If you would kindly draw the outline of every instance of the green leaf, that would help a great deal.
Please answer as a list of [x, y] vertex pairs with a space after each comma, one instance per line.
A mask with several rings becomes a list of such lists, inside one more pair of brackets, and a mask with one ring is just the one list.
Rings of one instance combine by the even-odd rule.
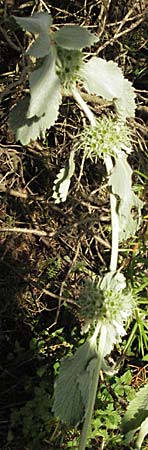
[[64, 358], [62, 359], [59, 375], [55, 384], [54, 398], [53, 411], [55, 415], [60, 418], [62, 422], [65, 422], [72, 426], [77, 426], [85, 416], [85, 411], [87, 407], [88, 399], [88, 393], [83, 385], [83, 378], [84, 376], [85, 383], [88, 387], [95, 365], [95, 361], [97, 361], [96, 343], [90, 339], [89, 341], [84, 343], [75, 353], [73, 356]]
[[40, 58], [42, 58], [50, 53], [51, 45], [51, 40], [48, 33], [46, 31], [41, 33], [40, 33], [38, 37], [33, 43], [30, 47], [28, 51], [27, 50], [27, 54], [33, 57]]
[[55, 198], [55, 203], [65, 202], [67, 197], [71, 179], [72, 175], [73, 176], [75, 169], [74, 154], [76, 153], [73, 151], [71, 151], [68, 163], [64, 168], [62, 168], [58, 174], [54, 183], [53, 196], [54, 200]]
[[140, 431], [139, 431], [137, 439], [135, 444], [135, 448], [138, 450], [140, 450], [144, 439], [145, 437], [148, 433], [148, 416], [143, 422], [141, 425]]
[[83, 80], [84, 87], [89, 93], [98, 95], [110, 101], [115, 100], [115, 104], [118, 114], [124, 119], [127, 117], [134, 117], [135, 109], [135, 100], [134, 102], [135, 95], [134, 90], [130, 82], [124, 78], [123, 74], [121, 70], [114, 61], [107, 61], [103, 59], [95, 57], [93, 57], [86, 63], [84, 63], [80, 71], [80, 75]]
[[135, 430], [140, 427], [142, 423], [148, 416], [148, 384], [143, 387], [137, 392], [135, 397], [130, 403], [124, 416], [123, 417], [121, 424], [122, 430], [124, 434], [128, 433], [130, 431]]
[[20, 27], [32, 33], [41, 33], [46, 31], [47, 32], [49, 27], [52, 25], [52, 17], [46, 12], [37, 12], [39, 13], [35, 13], [30, 17], [23, 17], [23, 18], [15, 16], [12, 16], [13, 18]]
[[93, 44], [98, 41], [98, 37], [93, 34], [91, 34], [88, 30], [77, 25], [66, 25], [60, 29], [56, 32], [55, 33], [55, 40], [58, 46], [62, 47], [66, 49], [80, 49], [91, 46]]
[[[122, 241], [127, 239], [135, 234], [140, 224], [141, 213], [141, 209], [143, 205], [142, 201], [135, 195], [132, 189], [132, 170], [130, 166], [127, 161], [127, 156], [123, 153], [118, 157], [117, 157], [115, 161], [115, 165], [109, 178], [109, 184], [111, 188], [112, 193], [116, 196], [118, 201], [118, 205], [117, 209], [119, 221], [119, 240]], [[134, 214], [132, 214], [132, 210], [134, 210]]]
[[40, 117], [47, 113], [46, 112], [48, 107], [48, 101], [54, 116], [55, 108], [57, 112], [57, 103], [59, 108], [60, 99], [59, 95], [60, 83], [59, 79], [56, 73], [55, 56], [54, 52], [52, 52], [47, 56], [45, 57], [41, 64], [39, 68], [31, 72], [29, 79], [30, 87], [30, 92], [31, 96], [29, 108], [27, 114], [28, 119], [34, 116]]

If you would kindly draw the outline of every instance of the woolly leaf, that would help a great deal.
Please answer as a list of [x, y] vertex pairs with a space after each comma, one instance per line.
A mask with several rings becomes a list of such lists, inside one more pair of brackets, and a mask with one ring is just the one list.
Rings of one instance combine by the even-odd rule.
[[27, 50], [27, 54], [33, 57], [38, 58], [42, 58], [47, 55], [49, 54], [51, 45], [51, 40], [48, 33], [46, 32], [41, 32], [38, 37], [33, 43], [30, 47], [28, 51]]
[[55, 385], [54, 398], [53, 411], [55, 415], [60, 418], [62, 422], [65, 422], [72, 426], [78, 425], [84, 417], [87, 406], [88, 400], [88, 393], [84, 396], [84, 388], [82, 385], [82, 380], [84, 375], [85, 382], [88, 386], [90, 380], [90, 376], [93, 376], [94, 365], [91, 361], [95, 362], [97, 360], [96, 343], [90, 339], [89, 341], [84, 343], [75, 353], [73, 356], [63, 358], [58, 376]]
[[137, 392], [135, 397], [130, 403], [124, 416], [123, 417], [121, 424], [122, 430], [124, 434], [125, 434], [140, 427], [142, 423], [148, 416], [148, 384], [143, 387]]
[[103, 59], [95, 57], [93, 57], [86, 63], [84, 63], [80, 71], [80, 75], [83, 80], [84, 87], [89, 93], [98, 95], [110, 101], [115, 100], [115, 104], [118, 114], [125, 120], [126, 117], [134, 117], [135, 109], [135, 103], [134, 99], [135, 97], [134, 90], [130, 82], [124, 78], [123, 74], [121, 70], [114, 61], [107, 61]]
[[62, 168], [58, 174], [56, 179], [54, 183], [53, 196], [54, 200], [55, 198], [55, 203], [65, 202], [67, 197], [71, 179], [72, 175], [73, 176], [75, 169], [74, 155], [74, 151], [71, 151], [69, 159], [68, 164], [66, 164], [65, 168]]
[[62, 47], [66, 49], [80, 49], [91, 46], [93, 44], [98, 41], [98, 37], [93, 34], [92, 34], [87, 30], [77, 25], [66, 25], [58, 30], [55, 34], [55, 40], [58, 46]]
[[93, 381], [93, 376], [96, 366], [97, 359], [96, 357], [92, 359], [91, 359], [85, 371], [84, 371], [78, 375], [78, 382], [82, 398], [82, 401], [85, 406], [85, 412], [86, 412], [90, 394]]
[[46, 104], [45, 102], [46, 108], [45, 113], [40, 117], [34, 116], [30, 118], [27, 117], [27, 114], [30, 102], [30, 97], [29, 95], [25, 98], [19, 101], [12, 110], [9, 117], [10, 121], [10, 125], [16, 136], [16, 139], [20, 141], [22, 144], [27, 145], [31, 141], [35, 141], [38, 137], [43, 136], [47, 128], [50, 128], [55, 122], [58, 116], [60, 101], [61, 103], [60, 84], [57, 76], [52, 78], [52, 84], [50, 92], [46, 92]]
[[[127, 239], [135, 234], [140, 224], [141, 213], [141, 209], [143, 205], [142, 201], [135, 195], [132, 189], [132, 179], [131, 181], [132, 174], [132, 170], [127, 161], [127, 156], [123, 153], [118, 157], [117, 157], [115, 161], [115, 165], [109, 178], [109, 184], [111, 188], [112, 193], [116, 196], [118, 201], [118, 205], [117, 209], [119, 220], [119, 240], [122, 241]], [[134, 210], [134, 213], [131, 211]]]
[[111, 290], [115, 292], [118, 292], [124, 289], [125, 289], [126, 285], [126, 280], [124, 276], [121, 272], [113, 273], [112, 272], [108, 272], [103, 278], [100, 285], [101, 289], [102, 290], [107, 291]]
[[135, 110], [136, 106], [135, 101], [135, 95], [134, 90], [131, 84], [127, 79], [123, 79], [122, 94], [119, 98], [115, 99], [114, 102], [116, 109], [117, 112], [121, 120], [125, 121], [126, 117], [134, 117], [135, 115]]
[[104, 325], [106, 328], [106, 339], [105, 346], [104, 357], [110, 354], [114, 347], [114, 345], [117, 345], [120, 341], [121, 343], [121, 338], [126, 334], [125, 327], [124, 329], [123, 324], [117, 322], [115, 323], [109, 323], [109, 321]]
[[29, 108], [27, 114], [28, 119], [34, 116], [40, 117], [47, 113], [46, 112], [48, 107], [48, 101], [50, 104], [51, 114], [53, 110], [53, 116], [55, 115], [54, 112], [57, 111], [57, 105], [59, 109], [60, 98], [59, 93], [60, 86], [60, 82], [58, 77], [56, 73], [55, 60], [55, 56], [54, 52], [52, 52], [43, 59], [41, 64], [39, 68], [34, 70], [30, 75], [29, 79], [30, 85], [30, 92], [31, 96]]
[[20, 27], [32, 33], [41, 33], [46, 31], [47, 32], [49, 27], [52, 25], [52, 17], [46, 12], [37, 12], [39, 13], [35, 13], [30, 17], [23, 17], [23, 18], [15, 16], [12, 16], [13, 18]]
[[145, 437], [148, 433], [148, 416], [143, 422], [141, 425], [141, 427], [139, 431], [137, 439], [135, 444], [135, 448], [138, 450], [140, 450], [144, 439]]
[[36, 116], [31, 119], [27, 119], [26, 117], [28, 108], [29, 107], [30, 97], [28, 94], [24, 99], [18, 101], [16, 105], [13, 108], [10, 113], [9, 118], [10, 127], [11, 127], [16, 136], [16, 140], [19, 140], [22, 144], [27, 145], [30, 141], [31, 140], [35, 140], [38, 135], [38, 124], [39, 120]]
[[59, 107], [62, 98], [60, 93], [61, 87], [60, 81], [55, 69], [55, 56], [54, 52], [50, 52], [42, 61], [39, 67], [30, 74], [30, 93], [31, 95], [20, 101], [18, 103], [11, 112], [10, 117], [10, 124], [16, 135], [17, 140], [26, 145], [32, 140], [34, 140], [44, 134], [47, 128], [53, 125], [58, 117]]

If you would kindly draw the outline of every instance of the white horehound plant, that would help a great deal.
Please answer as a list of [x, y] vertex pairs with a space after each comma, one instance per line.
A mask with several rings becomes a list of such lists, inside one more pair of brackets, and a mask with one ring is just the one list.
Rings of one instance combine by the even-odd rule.
[[[40, 136], [44, 136], [46, 129], [53, 125], [57, 119], [64, 89], [72, 95], [85, 114], [89, 123], [72, 149], [69, 159], [65, 167], [61, 169], [55, 181], [53, 197], [57, 204], [66, 200], [71, 179], [74, 173], [75, 167], [74, 157], [77, 151], [83, 150], [84, 158], [89, 158], [95, 161], [99, 158], [103, 159], [106, 168], [110, 193], [112, 233], [112, 245], [110, 265], [108, 273], [102, 278], [96, 277], [86, 281], [80, 293], [79, 304], [80, 308], [79, 313], [84, 325], [82, 332], [88, 331], [89, 327], [93, 334], [72, 356], [63, 358], [55, 386], [53, 410], [55, 415], [63, 421], [74, 427], [83, 421], [83, 425], [80, 440], [78, 446], [79, 450], [85, 450], [94, 407], [100, 370], [111, 375], [113, 371], [107, 364], [105, 357], [110, 354], [115, 344], [119, 343], [126, 332], [125, 327], [127, 320], [132, 316], [134, 308], [134, 301], [123, 274], [117, 270], [118, 254], [119, 243], [134, 235], [138, 228], [140, 223], [142, 203], [135, 194], [132, 188], [132, 170], [127, 160], [129, 154], [132, 150], [131, 146], [130, 131], [126, 123], [126, 117], [134, 117], [135, 111], [135, 94], [131, 83], [125, 79], [121, 70], [113, 61], [106, 61], [95, 56], [91, 57], [88, 62], [84, 62], [82, 49], [90, 46], [98, 41], [97, 37], [86, 29], [76, 25], [66, 25], [57, 31], [52, 31], [52, 17], [46, 13], [40, 12], [28, 18], [13, 17], [19, 26], [34, 34], [34, 41], [26, 52], [34, 61], [33, 69], [29, 76], [30, 93], [13, 108], [10, 114], [10, 123], [17, 139], [26, 144]], [[116, 111], [115, 115], [105, 116], [97, 119], [83, 99], [77, 87], [77, 81], [80, 81], [84, 89], [89, 93], [113, 102]]]

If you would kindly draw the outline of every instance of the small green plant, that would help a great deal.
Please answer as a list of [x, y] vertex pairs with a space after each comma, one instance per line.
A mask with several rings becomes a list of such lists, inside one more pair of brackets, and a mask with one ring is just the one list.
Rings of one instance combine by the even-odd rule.
[[[36, 361], [36, 367], [34, 375], [28, 376], [25, 378], [24, 385], [26, 396], [23, 406], [19, 404], [17, 408], [13, 407], [12, 408], [10, 416], [10, 423], [7, 438], [7, 442], [9, 446], [14, 443], [19, 429], [24, 442], [23, 443], [23, 449], [25, 445], [32, 450], [41, 448], [45, 440], [50, 441], [51, 445], [55, 448], [55, 441], [58, 449], [60, 447], [60, 443], [63, 435], [65, 439], [70, 433], [66, 433], [66, 429], [61, 431], [59, 421], [53, 417], [52, 411], [53, 381], [54, 373], [56, 376], [59, 366], [59, 361], [57, 359], [58, 352], [60, 356], [67, 352], [67, 348], [72, 349], [73, 345], [67, 342], [63, 332], [63, 328], [58, 329], [52, 333], [46, 329], [42, 330], [37, 337], [31, 338], [29, 345], [32, 355], [32, 360]], [[17, 352], [22, 353], [22, 348], [16, 340], [15, 345]], [[52, 360], [52, 369], [49, 376], [49, 350], [50, 352], [50, 360]]]
[[127, 443], [131, 441], [136, 432], [138, 431], [138, 435], [136, 438], [135, 446], [136, 450], [140, 450], [144, 439], [145, 437], [148, 433], [148, 384], [147, 384], [138, 391], [134, 399], [131, 401], [123, 418], [121, 426], [123, 431], [126, 436], [126, 441]]
[[59, 272], [60, 272], [62, 264], [61, 259], [60, 257], [48, 257], [46, 260], [41, 263], [40, 264], [40, 272], [42, 275], [42, 280], [47, 280], [49, 284], [54, 282], [54, 285], [56, 285]]
[[[10, 115], [10, 122], [18, 140], [25, 144], [44, 134], [47, 128], [54, 124], [58, 116], [60, 104], [62, 100], [62, 88], [66, 89], [75, 99], [87, 117], [89, 124], [82, 134], [80, 140], [73, 147], [68, 161], [55, 180], [53, 198], [59, 203], [66, 200], [71, 179], [75, 169], [74, 154], [82, 148], [85, 158], [97, 159], [102, 158], [106, 168], [111, 207], [112, 240], [110, 266], [107, 273], [100, 277], [93, 276], [85, 282], [80, 292], [79, 305], [79, 314], [83, 324], [82, 332], [89, 331], [89, 337], [76, 351], [72, 356], [63, 358], [55, 385], [53, 411], [56, 417], [73, 427], [78, 426], [83, 421], [82, 433], [78, 445], [79, 450], [85, 450], [89, 433], [97, 392], [100, 371], [112, 376], [118, 368], [114, 365], [111, 369], [106, 359], [116, 344], [120, 343], [122, 338], [126, 333], [126, 324], [132, 316], [136, 305], [130, 289], [123, 274], [117, 270], [119, 244], [134, 235], [140, 225], [142, 202], [135, 193], [132, 187], [132, 170], [127, 159], [132, 150], [130, 132], [126, 122], [126, 117], [134, 117], [135, 107], [135, 94], [131, 83], [125, 79], [120, 68], [112, 61], [107, 61], [93, 56], [86, 63], [83, 59], [82, 49], [96, 43], [98, 38], [81, 27], [68, 25], [55, 32], [52, 31], [52, 18], [46, 13], [38, 13], [29, 18], [13, 18], [21, 27], [38, 36], [28, 50], [28, 55], [35, 58], [34, 67], [29, 76], [30, 94], [13, 108]], [[114, 104], [116, 113], [98, 120], [84, 101], [76, 85], [76, 81], [81, 81], [82, 85], [89, 94], [94, 94], [110, 101]]]
[[52, 403], [51, 398], [49, 392], [49, 388], [47, 380], [43, 376], [43, 380], [40, 376], [39, 386], [32, 387], [33, 393], [32, 399], [27, 401], [25, 405], [17, 410], [13, 410], [11, 414], [11, 427], [8, 434], [8, 441], [12, 441], [15, 434], [15, 430], [19, 428], [21, 429], [24, 438], [24, 442], [31, 446], [32, 449], [39, 448], [41, 442], [51, 434], [54, 424], [53, 417], [51, 413], [51, 407]]
[[125, 404], [135, 397], [135, 393], [134, 389], [131, 384], [132, 380], [132, 376], [130, 371], [128, 370], [121, 376], [114, 375], [110, 380], [108, 376], [106, 382], [102, 382], [98, 391], [96, 399], [95, 410], [94, 415], [92, 419], [91, 428], [88, 436], [90, 445], [91, 446], [92, 439], [101, 439], [104, 446], [109, 446], [109, 448], [116, 448], [120, 444], [122, 445], [123, 438], [120, 432], [121, 418], [123, 407], [123, 403]]

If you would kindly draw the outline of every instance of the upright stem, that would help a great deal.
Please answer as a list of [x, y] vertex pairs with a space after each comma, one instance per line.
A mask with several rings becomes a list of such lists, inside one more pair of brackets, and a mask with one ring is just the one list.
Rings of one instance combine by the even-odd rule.
[[[110, 265], [110, 271], [114, 273], [117, 269], [118, 252], [119, 236], [119, 223], [117, 211], [117, 201], [115, 196], [111, 192], [110, 196], [111, 210], [112, 233], [112, 247]], [[82, 98], [79, 92], [76, 87], [77, 86], [73, 86], [71, 89], [74, 98], [86, 115], [91, 125], [95, 127], [96, 125], [96, 120], [93, 114], [88, 106]], [[106, 167], [107, 173], [109, 175], [111, 174], [113, 167], [112, 159], [108, 154], [104, 159]]]
[[98, 353], [97, 361], [92, 380], [91, 385], [90, 391], [88, 395], [89, 395], [89, 399], [85, 418], [81, 434], [80, 442], [79, 446], [79, 450], [85, 450], [87, 443], [87, 439], [89, 430], [91, 425], [91, 421], [94, 408], [97, 390], [99, 378], [99, 374], [101, 369], [103, 356], [104, 356], [104, 350], [106, 343], [106, 327], [102, 324], [101, 328], [99, 340]]
[[[114, 194], [110, 193], [111, 214], [112, 232], [112, 242], [111, 253], [110, 266], [110, 270], [111, 272], [115, 272], [117, 269], [118, 252], [119, 238], [119, 221], [117, 211], [117, 200]], [[106, 156], [104, 160], [105, 160], [106, 169], [109, 176], [111, 174], [113, 167], [113, 165], [111, 157], [109, 155], [107, 156]]]
[[[98, 350], [98, 355], [96, 365], [92, 379], [90, 388], [89, 397], [85, 418], [80, 439], [79, 450], [85, 450], [87, 443], [87, 439], [89, 430], [91, 425], [91, 421], [94, 408], [97, 390], [100, 370], [101, 370], [104, 353], [106, 342], [106, 327], [103, 325], [101, 325]], [[117, 205], [117, 201], [115, 196], [111, 192], [110, 196], [111, 208], [112, 236], [112, 247], [110, 265], [110, 271], [115, 272], [117, 268], [118, 250], [118, 245], [119, 227], [118, 216], [116, 211]], [[86, 115], [92, 127], [95, 127], [97, 122], [93, 114], [86, 103], [82, 98], [79, 92], [74, 85], [71, 90], [74, 98]], [[104, 159], [106, 167], [107, 173], [109, 176], [113, 169], [113, 165], [111, 157], [108, 154]], [[95, 333], [98, 333], [98, 328], [96, 327]], [[98, 327], [100, 326], [98, 323]]]

